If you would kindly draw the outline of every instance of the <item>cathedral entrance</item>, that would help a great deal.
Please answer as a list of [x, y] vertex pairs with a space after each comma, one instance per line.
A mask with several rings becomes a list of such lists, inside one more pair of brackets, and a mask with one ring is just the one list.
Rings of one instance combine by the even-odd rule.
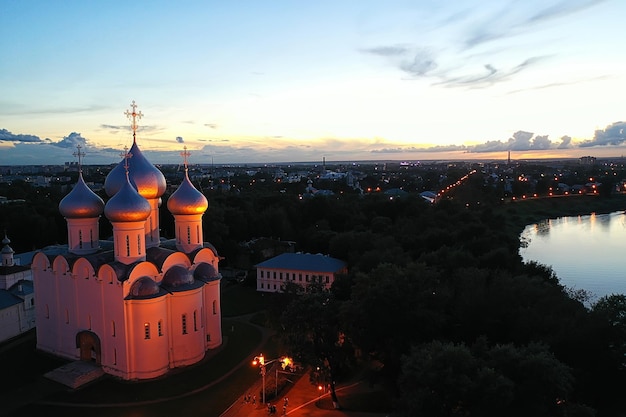
[[89, 331], [82, 331], [76, 334], [76, 347], [80, 349], [80, 360], [82, 361], [93, 362], [100, 366], [101, 362], [101, 346], [99, 337], [93, 332]]

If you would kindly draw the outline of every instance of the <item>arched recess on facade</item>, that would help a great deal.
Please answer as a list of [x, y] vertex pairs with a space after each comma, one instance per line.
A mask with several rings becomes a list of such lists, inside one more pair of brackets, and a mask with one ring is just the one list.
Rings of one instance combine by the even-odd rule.
[[85, 330], [77, 333], [76, 338], [76, 348], [80, 349], [80, 360], [90, 362], [94, 362], [99, 365], [101, 364], [101, 347], [100, 338], [92, 331]]

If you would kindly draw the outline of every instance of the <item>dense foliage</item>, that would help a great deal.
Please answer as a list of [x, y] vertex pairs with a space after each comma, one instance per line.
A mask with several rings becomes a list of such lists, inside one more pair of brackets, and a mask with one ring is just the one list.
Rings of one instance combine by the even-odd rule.
[[[328, 254], [348, 262], [350, 274], [337, 279], [330, 292], [318, 287], [299, 295], [291, 288], [275, 303], [270, 315], [294, 357], [313, 367], [317, 381], [332, 384], [345, 376], [356, 358], [372, 366], [371, 378], [388, 388], [395, 397], [398, 415], [465, 416], [514, 415], [613, 415], [622, 407], [620, 390], [626, 382], [623, 365], [626, 348], [626, 299], [620, 295], [605, 297], [590, 308], [583, 305], [584, 297], [563, 287], [548, 266], [522, 262], [518, 252], [521, 202], [512, 207], [503, 207], [491, 189], [482, 189], [482, 181], [470, 181], [457, 198], [429, 204], [415, 194], [393, 199], [379, 192], [364, 196], [348, 192], [326, 197], [298, 198], [297, 192], [279, 192], [275, 189], [245, 193], [206, 191], [211, 206], [203, 221], [205, 238], [214, 244], [226, 258], [223, 265], [249, 269], [264, 257], [241, 243], [256, 237], [270, 237], [296, 242], [296, 251]], [[65, 225], [56, 208], [62, 194], [53, 188], [45, 193], [19, 182], [2, 192], [14, 198], [25, 198], [29, 204], [0, 207], [3, 222], [18, 252], [65, 240]], [[173, 236], [173, 221], [163, 203], [161, 216], [162, 236]]]

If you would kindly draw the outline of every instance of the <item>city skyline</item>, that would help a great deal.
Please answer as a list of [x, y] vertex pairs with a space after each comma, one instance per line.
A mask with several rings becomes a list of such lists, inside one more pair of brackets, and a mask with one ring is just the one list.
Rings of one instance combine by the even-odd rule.
[[130, 124], [124, 114], [134, 99], [145, 116], [139, 121], [138, 142], [154, 163], [176, 162], [184, 145], [192, 152], [191, 163], [260, 163], [365, 160], [505, 159], [509, 150], [515, 159], [621, 156], [626, 136], [620, 92], [626, 85], [622, 19], [626, 14], [626, 5], [615, 0], [538, 1], [489, 3], [467, 0], [448, 5], [433, 1], [345, 2], [324, 1], [308, 4], [283, 1], [260, 4], [252, 2], [229, 3], [186, 1], [173, 5], [166, 2], [109, 2], [105, 4], [73, 1], [58, 4], [34, 0], [5, 4], [0, 19], [0, 49], [4, 59], [0, 75], [0, 164], [56, 164], [71, 160], [76, 144], [85, 149], [85, 164], [117, 163], [120, 151], [132, 143]]

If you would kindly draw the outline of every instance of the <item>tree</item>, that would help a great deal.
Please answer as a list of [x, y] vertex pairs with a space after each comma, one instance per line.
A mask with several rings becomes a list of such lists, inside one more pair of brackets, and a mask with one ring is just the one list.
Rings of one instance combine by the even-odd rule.
[[326, 290], [320, 283], [310, 283], [306, 290], [290, 302], [285, 309], [281, 317], [281, 323], [283, 330], [281, 336], [289, 355], [311, 369], [311, 382], [318, 384], [323, 383], [329, 386], [332, 400], [335, 408], [340, 408], [335, 389], [336, 381], [349, 366], [353, 357], [353, 351], [340, 326], [337, 318], [339, 310], [339, 302], [330, 290]]

